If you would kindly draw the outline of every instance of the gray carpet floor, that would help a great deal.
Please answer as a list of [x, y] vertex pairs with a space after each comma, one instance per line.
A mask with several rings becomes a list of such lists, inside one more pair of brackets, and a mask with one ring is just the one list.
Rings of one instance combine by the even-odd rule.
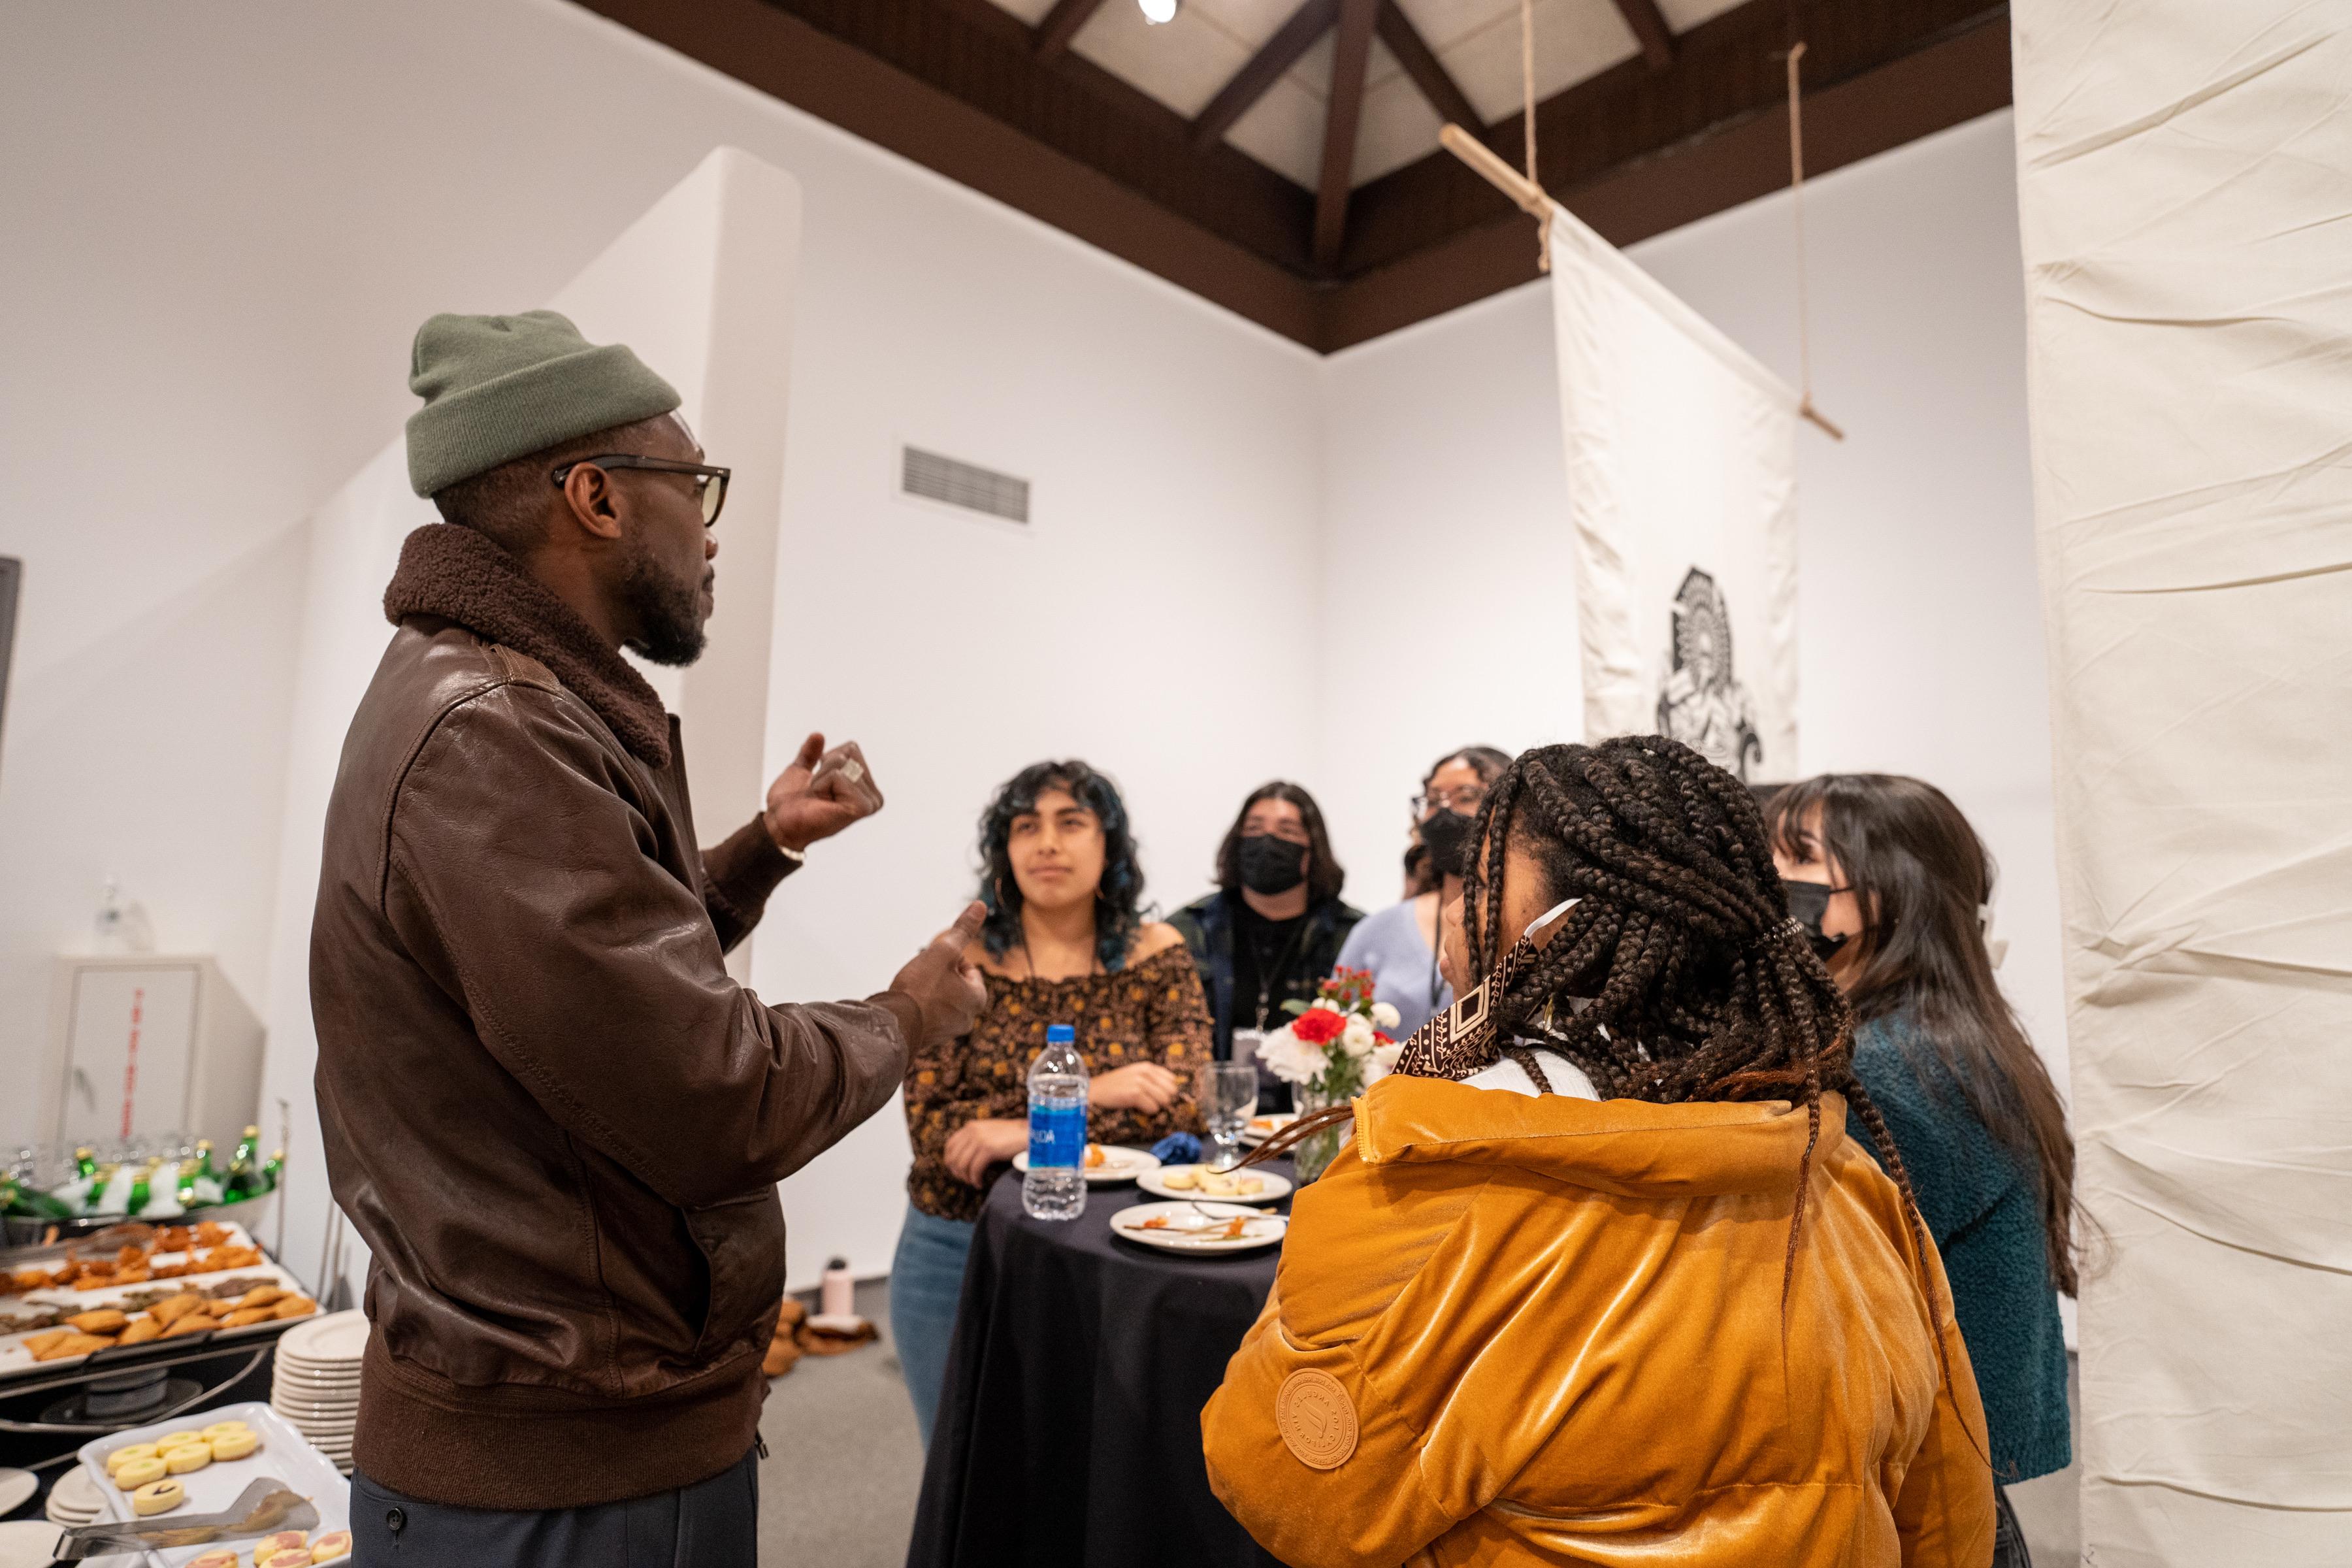
[[[803, 1357], [790, 1374], [774, 1383], [761, 1424], [772, 1455], [761, 1476], [761, 1558], [767, 1568], [903, 1568], [924, 1459], [896, 1353], [889, 1344], [887, 1280], [859, 1286], [856, 1310], [882, 1329], [882, 1342], [834, 1358]], [[2076, 1568], [2081, 1557], [2075, 1468], [2010, 1489], [2038, 1568]]]

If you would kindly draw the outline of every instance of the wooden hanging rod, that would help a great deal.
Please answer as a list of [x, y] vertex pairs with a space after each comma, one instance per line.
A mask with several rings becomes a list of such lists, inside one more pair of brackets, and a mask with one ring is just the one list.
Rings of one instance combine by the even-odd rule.
[[[1449, 122], [1441, 129], [1440, 142], [1538, 221], [1549, 224], [1559, 205], [1541, 189], [1472, 134]], [[1843, 441], [1843, 431], [1806, 400], [1801, 402], [1799, 414], [1834, 439]]]

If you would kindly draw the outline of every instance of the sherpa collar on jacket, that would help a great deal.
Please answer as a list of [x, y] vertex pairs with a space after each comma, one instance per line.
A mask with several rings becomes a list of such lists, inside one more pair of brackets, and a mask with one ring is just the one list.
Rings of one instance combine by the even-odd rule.
[[395, 626], [410, 616], [425, 615], [445, 618], [542, 663], [566, 689], [589, 705], [632, 752], [656, 768], [667, 768], [671, 755], [667, 714], [654, 689], [569, 605], [528, 573], [517, 558], [470, 527], [436, 522], [410, 533], [384, 596], [384, 614]]

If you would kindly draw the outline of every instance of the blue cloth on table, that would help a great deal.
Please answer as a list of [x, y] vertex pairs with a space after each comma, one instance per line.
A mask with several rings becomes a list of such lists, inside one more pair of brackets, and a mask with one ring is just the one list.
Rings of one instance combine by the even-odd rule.
[[1199, 1163], [1202, 1156], [1202, 1143], [1197, 1136], [1189, 1132], [1178, 1131], [1170, 1134], [1152, 1146], [1150, 1152], [1163, 1163], [1181, 1164]]

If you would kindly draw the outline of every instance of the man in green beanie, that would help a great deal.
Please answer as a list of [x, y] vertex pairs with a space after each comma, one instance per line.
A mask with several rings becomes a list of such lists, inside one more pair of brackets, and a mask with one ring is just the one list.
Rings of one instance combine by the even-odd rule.
[[728, 470], [711, 466], [677, 413], [679, 395], [624, 345], [591, 345], [557, 313], [432, 318], [417, 334], [409, 384], [425, 401], [407, 427], [411, 479], [446, 520], [412, 533], [384, 598], [395, 632], [349, 730], [328, 813], [310, 953], [319, 1108], [332, 1191], [373, 1251], [352, 1503], [354, 1562], [546, 1565], [646, 1561], [732, 1566], [754, 1562], [761, 1367], [783, 1295], [784, 1226], [774, 1185], [890, 1100], [916, 1048], [940, 1048], [968, 1030], [985, 994], [961, 952], [981, 924], [977, 904], [865, 1001], [771, 1005], [732, 979], [723, 962], [807, 849], [882, 805], [859, 749], [811, 735], [754, 817], [713, 848], [698, 848], [676, 721], [621, 651], [685, 664], [702, 650]]

